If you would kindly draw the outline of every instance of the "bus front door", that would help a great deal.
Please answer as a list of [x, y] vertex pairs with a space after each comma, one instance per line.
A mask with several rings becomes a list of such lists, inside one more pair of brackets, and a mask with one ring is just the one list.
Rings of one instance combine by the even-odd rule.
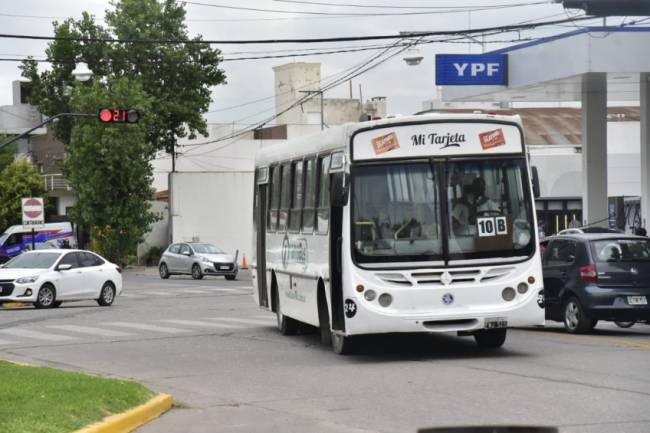
[[267, 211], [267, 190], [268, 186], [265, 184], [259, 184], [257, 187], [256, 201], [257, 199], [255, 216], [257, 229], [256, 236], [257, 236], [256, 243], [257, 250], [256, 259], [257, 286], [260, 306], [269, 307], [267, 286], [266, 267], [266, 243]]

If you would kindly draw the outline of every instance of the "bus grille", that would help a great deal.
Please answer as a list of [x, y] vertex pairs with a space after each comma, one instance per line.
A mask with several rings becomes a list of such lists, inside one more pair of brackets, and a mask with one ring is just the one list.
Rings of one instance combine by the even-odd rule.
[[417, 285], [451, 286], [495, 281], [508, 276], [516, 269], [513, 267], [502, 267], [498, 268], [478, 269], [438, 270], [426, 271], [404, 272], [388, 272], [375, 274], [378, 278], [387, 283], [412, 286]]

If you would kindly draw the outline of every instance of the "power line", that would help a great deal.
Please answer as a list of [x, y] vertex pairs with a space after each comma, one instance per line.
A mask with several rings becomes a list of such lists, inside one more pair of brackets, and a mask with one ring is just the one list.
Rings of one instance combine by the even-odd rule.
[[[303, 38], [273, 39], [243, 40], [203, 40], [199, 39], [181, 40], [153, 39], [130, 39], [67, 37], [45, 36], [18, 34], [9, 34], [1, 33], [0, 38], [37, 40], [88, 42], [119, 43], [150, 44], [267, 44], [290, 43], [313, 43], [359, 41], [397, 39], [408, 39], [413, 37], [406, 35], [380, 35], [345, 37]], [[533, 29], [539, 27], [593, 19], [590, 15], [577, 18], [555, 20], [524, 24], [519, 24], [461, 30], [433, 31], [429, 32], [418, 32], [418, 36], [422, 37], [431, 36], [448, 36], [468, 34], [479, 34], [489, 32], [506, 32]]]
[[403, 6], [367, 5], [343, 3], [322, 2], [302, 0], [273, 0], [274, 2], [314, 5], [361, 8], [384, 9], [416, 9], [439, 10], [460, 10], [465, 13], [469, 10], [479, 10], [484, 8], [495, 9], [516, 7], [536, 5], [549, 4], [556, 3], [553, 1], [542, 1], [514, 4], [507, 4], [483, 6]]

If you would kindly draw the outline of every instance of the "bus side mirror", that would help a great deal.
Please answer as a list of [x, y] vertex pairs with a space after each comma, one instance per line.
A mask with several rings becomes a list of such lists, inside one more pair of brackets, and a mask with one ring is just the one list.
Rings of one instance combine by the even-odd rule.
[[342, 207], [346, 205], [348, 201], [349, 191], [349, 174], [344, 172], [336, 172], [331, 175], [330, 202], [333, 207]]
[[541, 194], [540, 193], [540, 188], [538, 172], [537, 167], [532, 166], [534, 167], [531, 167], [532, 181], [532, 186], [534, 198], [539, 198]]

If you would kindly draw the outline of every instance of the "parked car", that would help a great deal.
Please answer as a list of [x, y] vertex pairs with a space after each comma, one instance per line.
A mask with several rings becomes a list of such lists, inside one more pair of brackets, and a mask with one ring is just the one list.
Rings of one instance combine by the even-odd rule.
[[585, 227], [581, 228], [570, 228], [562, 230], [557, 233], [559, 235], [575, 234], [594, 233], [604, 233], [623, 234], [620, 230], [616, 229], [601, 227]]
[[[8, 227], [5, 232], [0, 235], [0, 264], [6, 262], [24, 251], [32, 249], [32, 233], [30, 229], [25, 229], [21, 224]], [[60, 223], [47, 223], [35, 231], [35, 249], [45, 249], [49, 246], [38, 247], [42, 244], [55, 244], [57, 248], [69, 247], [76, 248], [76, 241], [71, 222], [62, 222]]]
[[543, 258], [544, 300], [547, 320], [562, 321], [569, 333], [585, 333], [594, 328], [599, 320], [622, 322], [650, 320], [650, 307], [647, 302], [650, 295], [650, 239], [637, 236], [606, 233], [598, 234], [570, 234], [550, 237]]
[[50, 308], [60, 306], [63, 301], [96, 300], [100, 306], [110, 306], [121, 293], [122, 289], [121, 269], [116, 265], [89, 251], [62, 249], [49, 249], [26, 252], [0, 266], [0, 302], [15, 302], [32, 303], [37, 308]]
[[238, 272], [237, 255], [233, 256], [226, 253], [219, 248], [211, 244], [205, 243], [177, 243], [169, 246], [162, 255], [159, 264], [159, 274], [162, 279], [166, 279], [175, 274], [189, 274], [195, 279], [201, 279], [206, 275], [224, 276], [229, 280], [235, 280]]

